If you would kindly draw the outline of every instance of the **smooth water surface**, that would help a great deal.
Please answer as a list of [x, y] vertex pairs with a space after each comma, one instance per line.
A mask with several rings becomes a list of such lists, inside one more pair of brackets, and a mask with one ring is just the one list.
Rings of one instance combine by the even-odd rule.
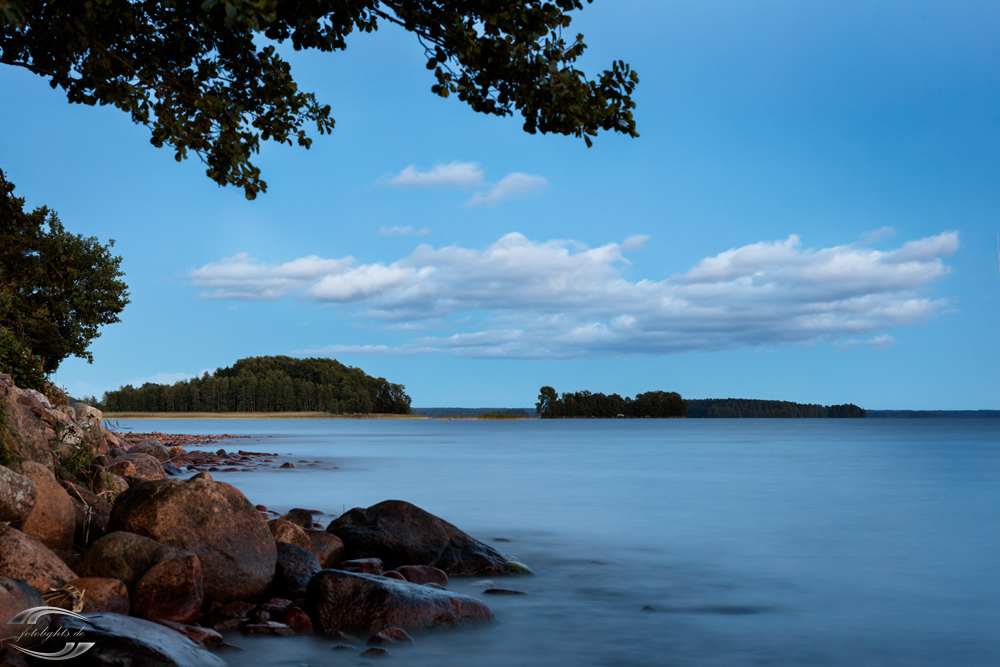
[[[496, 612], [496, 624], [418, 635], [412, 647], [391, 648], [393, 665], [875, 665], [996, 667], [1000, 656], [1000, 420], [881, 420], [571, 420], [535, 421], [337, 420], [253, 420], [133, 421], [124, 425], [138, 431], [251, 434], [261, 437], [224, 443], [225, 448], [279, 453], [279, 461], [323, 461], [314, 468], [214, 473], [242, 490], [253, 501], [283, 512], [295, 506], [322, 509], [327, 522], [344, 510], [393, 498], [410, 501], [530, 565], [537, 576], [492, 578], [495, 585], [525, 591], [525, 596], [481, 597], [485, 584], [474, 578], [453, 578], [450, 589], [483, 598]], [[357, 665], [363, 660], [318, 638], [248, 639], [235, 635], [229, 640], [250, 650], [226, 656], [233, 665]]]

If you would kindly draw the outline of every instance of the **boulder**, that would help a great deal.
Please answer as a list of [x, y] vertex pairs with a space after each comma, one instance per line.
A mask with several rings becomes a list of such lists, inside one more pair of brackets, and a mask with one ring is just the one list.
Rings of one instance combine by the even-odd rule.
[[379, 558], [361, 558], [341, 562], [334, 568], [349, 572], [362, 573], [376, 575], [382, 575], [384, 570], [383, 563]]
[[330, 568], [335, 566], [346, 559], [344, 546], [341, 539], [331, 533], [316, 531], [309, 531], [306, 533], [310, 543], [310, 549], [320, 562], [323, 568]]
[[33, 508], [23, 523], [22, 531], [37, 539], [50, 548], [67, 551], [73, 547], [73, 538], [76, 526], [76, 514], [72, 501], [64, 488], [58, 483], [50, 470], [37, 462], [23, 462], [21, 471], [36, 485], [37, 495]]
[[70, 616], [59, 616], [49, 628], [53, 631], [64, 629], [70, 633], [80, 632], [82, 641], [93, 642], [94, 646], [73, 663], [83, 665], [120, 666], [129, 665], [155, 665], [159, 667], [227, 667], [225, 662], [177, 631], [153, 622], [133, 617], [110, 613], [86, 614], [89, 623]]
[[295, 524], [304, 529], [311, 530], [313, 522], [313, 515], [309, 510], [300, 508], [294, 508], [286, 514], [281, 516], [280, 518]]
[[149, 439], [134, 445], [128, 450], [129, 454], [146, 454], [152, 456], [162, 463], [172, 458], [166, 447], [158, 439]]
[[197, 625], [191, 624], [184, 624], [161, 619], [154, 620], [159, 624], [172, 629], [182, 634], [195, 642], [208, 646], [214, 646], [222, 643], [223, 639], [220, 633], [214, 630]]
[[112, 578], [87, 577], [71, 580], [64, 585], [61, 590], [72, 595], [64, 595], [51, 601], [52, 605], [71, 610], [82, 600], [83, 612], [109, 612], [128, 615], [130, 611], [130, 604], [128, 590], [124, 583], [120, 580]]
[[37, 488], [33, 481], [28, 477], [3, 466], [0, 466], [0, 522], [9, 522], [20, 527], [33, 509], [37, 495]]
[[17, 614], [30, 608], [45, 606], [46, 602], [36, 590], [23, 580], [0, 576], [0, 643], [7, 639], [19, 637], [23, 631], [32, 626], [25, 625], [13, 625], [6, 623]]
[[307, 550], [311, 550], [311, 543], [306, 531], [299, 526], [284, 519], [276, 519], [268, 523], [268, 527], [276, 542], [283, 542], [293, 544]]
[[141, 578], [155, 565], [166, 560], [182, 556], [192, 556], [195, 552], [160, 543], [147, 537], [124, 531], [110, 533], [92, 543], [76, 566], [76, 570], [82, 577], [107, 577], [121, 580], [132, 591]]
[[443, 571], [437, 568], [431, 566], [417, 565], [400, 566], [396, 571], [403, 576], [404, 579], [412, 583], [423, 584], [434, 583], [444, 587], [448, 586], [449, 580], [447, 574]]
[[313, 625], [310, 617], [302, 608], [294, 607], [287, 611], [282, 620], [283, 623], [290, 628], [297, 634], [312, 634], [313, 630]]
[[354, 508], [328, 525], [327, 531], [340, 537], [344, 544], [348, 558], [379, 557], [389, 570], [405, 565], [428, 565], [436, 567], [451, 575], [507, 574], [524, 571], [524, 567], [468, 535], [451, 524], [405, 501], [387, 500], [366, 509]]
[[131, 451], [113, 459], [112, 472], [124, 476], [128, 475], [119, 472], [115, 469], [115, 465], [125, 461], [132, 463], [135, 467], [136, 471], [132, 476], [146, 481], [150, 481], [166, 479], [167, 475], [158, 459], [150, 454], [142, 453], [134, 453]]
[[277, 559], [274, 578], [270, 590], [271, 595], [292, 600], [304, 596], [308, 584], [311, 578], [323, 568], [313, 553], [296, 545], [284, 542], [277, 542]]
[[164, 620], [184, 624], [195, 623], [198, 619], [203, 601], [203, 590], [200, 563], [196, 555], [172, 557], [155, 565], [136, 584], [133, 599], [133, 615], [150, 620]]
[[314, 623], [320, 631], [334, 630], [369, 635], [391, 627], [414, 630], [492, 620], [492, 610], [482, 602], [471, 597], [378, 576], [352, 573], [335, 570], [322, 570], [313, 577], [307, 589], [306, 604]]
[[93, 422], [100, 424], [103, 419], [102, 411], [80, 402], [69, 405], [73, 412], [74, 421], [78, 423], [86, 422], [87, 423]]
[[0, 524], [0, 576], [23, 580], [40, 593], [44, 594], [52, 588], [58, 588], [67, 582], [77, 578], [76, 574], [50, 549], [33, 537], [9, 526]]
[[148, 482], [129, 489], [119, 497], [111, 513], [109, 530], [124, 530], [148, 537], [168, 545], [192, 550], [200, 559], [206, 600], [224, 602], [239, 600], [256, 601], [273, 580], [277, 555], [275, 543], [265, 521], [243, 494], [231, 485], [198, 475], [188, 480], [173, 479]]

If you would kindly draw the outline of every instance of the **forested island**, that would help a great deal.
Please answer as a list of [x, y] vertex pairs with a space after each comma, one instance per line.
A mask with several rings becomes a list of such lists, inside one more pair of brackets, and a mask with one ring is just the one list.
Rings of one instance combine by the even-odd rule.
[[105, 393], [99, 404], [101, 409], [110, 412], [231, 412], [253, 413], [322, 411], [337, 414], [410, 414], [410, 399], [403, 385], [388, 382], [385, 378], [373, 378], [358, 368], [346, 366], [333, 359], [317, 358], [298, 359], [286, 356], [265, 356], [240, 359], [230, 367], [216, 369], [215, 373], [169, 385], [148, 383], [136, 388], [130, 385]]
[[826, 406], [815, 404], [802, 404], [786, 401], [743, 399], [684, 399], [676, 392], [654, 391], [638, 394], [634, 398], [622, 397], [617, 394], [608, 395], [586, 391], [559, 394], [551, 387], [546, 386], [541, 388], [536, 410], [540, 418], [644, 418], [648, 417], [659, 418], [681, 417], [694, 418], [866, 418], [866, 410], [852, 404]]

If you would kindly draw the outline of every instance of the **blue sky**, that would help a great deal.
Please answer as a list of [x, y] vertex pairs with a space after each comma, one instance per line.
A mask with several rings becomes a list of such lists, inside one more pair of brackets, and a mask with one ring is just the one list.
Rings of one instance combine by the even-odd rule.
[[580, 66], [592, 74], [622, 58], [638, 70], [638, 139], [601, 135], [590, 150], [573, 138], [524, 134], [516, 118], [486, 117], [428, 92], [433, 82], [416, 39], [395, 27], [352, 37], [343, 54], [288, 53], [297, 82], [333, 108], [337, 128], [307, 150], [268, 144], [257, 159], [270, 190], [253, 202], [208, 180], [199, 161], [175, 162], [172, 151], [152, 148], [145, 130], [114, 109], [70, 105], [41, 78], [7, 67], [0, 70], [0, 163], [29, 206], [49, 205], [71, 231], [117, 241], [133, 302], [92, 346], [94, 365], [68, 359], [55, 378], [75, 394], [98, 394], [126, 383], [177, 380], [257, 354], [325, 355], [405, 385], [416, 406], [529, 406], [542, 386], [629, 395], [653, 389], [676, 390], [687, 398], [748, 397], [880, 408], [1000, 409], [1000, 249], [1000, 5], [994, 2], [788, 2], [597, 0], [573, 21], [590, 47]]

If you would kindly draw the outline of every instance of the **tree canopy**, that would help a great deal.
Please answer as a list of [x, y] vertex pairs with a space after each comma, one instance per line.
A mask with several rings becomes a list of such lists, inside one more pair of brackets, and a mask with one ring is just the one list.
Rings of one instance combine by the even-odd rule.
[[564, 39], [562, 31], [571, 25], [570, 11], [582, 9], [584, 0], [157, 0], [0, 0], [0, 63], [25, 68], [65, 90], [71, 103], [114, 105], [148, 128], [155, 146], [171, 145], [179, 162], [192, 151], [206, 163], [208, 176], [221, 185], [240, 185], [251, 200], [267, 186], [250, 157], [259, 150], [261, 140], [310, 147], [309, 125], [322, 136], [334, 128], [330, 107], [298, 88], [275, 45], [290, 42], [294, 49], [344, 50], [347, 36], [355, 31], [370, 32], [389, 22], [414, 33], [423, 46], [434, 81], [430, 91], [444, 97], [455, 95], [478, 112], [502, 116], [521, 114], [525, 131], [581, 136], [588, 145], [600, 129], [637, 136], [631, 96], [639, 77], [623, 60], [591, 80], [573, 64], [586, 50], [582, 35]]
[[403, 385], [388, 382], [385, 378], [373, 378], [358, 368], [346, 366], [333, 359], [315, 358], [300, 359], [284, 356], [265, 356], [240, 359], [232, 366], [218, 369], [212, 374], [169, 385], [147, 383], [141, 387], [124, 386], [118, 390], [106, 392], [100, 404], [102, 409], [114, 412], [251, 412], [324, 411], [334, 413], [357, 413], [410, 414], [410, 400]]
[[103, 246], [96, 238], [73, 234], [66, 231], [55, 212], [45, 207], [36, 208], [30, 214], [24, 211], [24, 200], [13, 195], [14, 187], [0, 171], [0, 292], [3, 296], [0, 311], [0, 329], [5, 330], [8, 365], [32, 362], [32, 354], [40, 358], [40, 371], [50, 373], [56, 370], [62, 360], [71, 355], [93, 361], [87, 346], [100, 335], [99, 326], [120, 321], [118, 315], [129, 302], [127, 289], [120, 266], [121, 258], [111, 252], [114, 240]]
[[634, 398], [622, 397], [617, 394], [608, 395], [583, 391], [570, 393], [566, 392], [559, 397], [553, 387], [545, 386], [540, 389], [539, 399], [535, 408], [541, 418], [575, 418], [579, 417], [600, 418], [630, 417], [635, 418], [661, 418], [684, 417], [687, 411], [687, 402], [676, 392], [653, 391], [637, 394]]

